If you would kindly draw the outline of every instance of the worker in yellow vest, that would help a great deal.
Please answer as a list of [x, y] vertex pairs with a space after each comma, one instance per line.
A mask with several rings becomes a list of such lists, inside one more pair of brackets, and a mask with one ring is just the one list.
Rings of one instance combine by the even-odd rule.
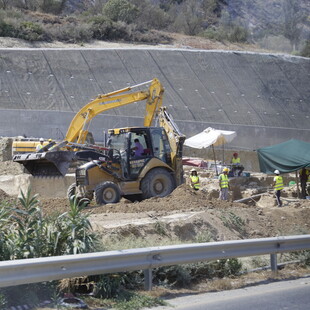
[[229, 182], [228, 175], [229, 169], [225, 167], [226, 168], [223, 168], [222, 174], [219, 175], [219, 180], [220, 194], [219, 199], [222, 200], [228, 200]]
[[42, 151], [40, 150], [43, 149], [44, 145], [43, 146], [44, 140], [45, 139], [41, 138], [39, 139], [39, 143], [36, 147], [36, 152]]
[[231, 160], [232, 170], [234, 177], [237, 173], [238, 170], [238, 176], [241, 176], [242, 172], [243, 172], [244, 168], [241, 164], [241, 161], [239, 156], [238, 158], [238, 153], [233, 153], [233, 156]]
[[200, 186], [200, 182], [199, 177], [196, 170], [195, 169], [191, 169], [190, 172], [190, 184], [191, 188], [193, 188], [195, 190], [199, 190]]
[[281, 191], [284, 187], [283, 183], [283, 179], [281, 175], [280, 177], [280, 173], [279, 170], [275, 170], [274, 173], [277, 175], [274, 178], [273, 186], [274, 188], [277, 201], [278, 207], [282, 207], [282, 203], [280, 198], [281, 194]]

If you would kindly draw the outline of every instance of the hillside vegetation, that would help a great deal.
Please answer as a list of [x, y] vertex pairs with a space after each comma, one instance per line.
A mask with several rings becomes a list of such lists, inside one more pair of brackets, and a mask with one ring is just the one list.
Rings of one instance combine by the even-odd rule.
[[47, 42], [60, 41], [66, 43], [77, 43], [82, 45], [95, 40], [151, 44], [169, 44], [173, 39], [170, 33], [178, 33], [212, 40], [221, 42], [246, 43], [270, 50], [293, 53], [308, 57], [310, 56], [310, 3], [305, 0], [272, 0], [267, 2], [262, 0], [118, 0], [0, 0], [0, 36], [23, 39], [32, 42]]

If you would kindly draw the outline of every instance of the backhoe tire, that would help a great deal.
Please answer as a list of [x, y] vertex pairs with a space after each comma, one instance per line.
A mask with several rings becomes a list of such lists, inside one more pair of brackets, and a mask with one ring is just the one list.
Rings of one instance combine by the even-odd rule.
[[173, 176], [166, 169], [160, 168], [155, 168], [146, 174], [146, 176], [142, 179], [141, 184], [142, 195], [143, 199], [147, 199], [153, 197], [164, 197], [170, 194], [175, 188], [175, 182]]
[[[67, 191], [67, 196], [70, 201], [70, 197], [77, 194], [77, 192], [76, 183], [74, 183], [70, 185]], [[93, 193], [94, 192], [90, 191], [85, 194], [87, 195], [83, 195], [82, 198], [80, 194], [79, 196], [78, 199], [79, 200], [83, 198], [86, 198], [90, 200], [91, 202], [93, 198]]]
[[76, 195], [76, 183], [74, 183], [70, 185], [67, 191], [67, 196], [69, 200], [71, 198], [71, 196]]
[[108, 181], [107, 181], [98, 185], [95, 189], [95, 199], [97, 204], [100, 205], [111, 203], [116, 203], [120, 201], [121, 196], [119, 188], [115, 183]]

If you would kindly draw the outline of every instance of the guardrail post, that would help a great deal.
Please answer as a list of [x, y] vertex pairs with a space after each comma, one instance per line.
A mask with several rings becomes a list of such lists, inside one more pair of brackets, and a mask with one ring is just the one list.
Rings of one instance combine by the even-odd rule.
[[278, 269], [277, 262], [277, 255], [275, 252], [274, 254], [270, 254], [270, 258], [271, 270], [275, 273], [277, 273]]
[[151, 291], [152, 289], [152, 269], [147, 269], [145, 270], [144, 271], [144, 289], [148, 291]]

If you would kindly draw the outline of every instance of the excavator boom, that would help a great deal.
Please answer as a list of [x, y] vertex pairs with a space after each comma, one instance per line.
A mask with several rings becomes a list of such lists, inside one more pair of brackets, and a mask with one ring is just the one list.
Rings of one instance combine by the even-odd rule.
[[[86, 137], [85, 130], [90, 121], [96, 116], [108, 110], [141, 101], [146, 100], [146, 107], [144, 119], [144, 126], [148, 127], [151, 126], [154, 116], [161, 106], [162, 104], [162, 97], [164, 90], [159, 80], [155, 78], [155, 79], [126, 88], [117, 91], [102, 95], [99, 95], [97, 98], [86, 105], [75, 115], [70, 125], [66, 135], [65, 140], [69, 142], [73, 142], [84, 143]], [[151, 84], [148, 90], [129, 93], [128, 92], [134, 88], [145, 85], [146, 84]]]
[[167, 112], [166, 107], [161, 107], [157, 115], [157, 121], [159, 122], [159, 126], [165, 129], [166, 133], [167, 133], [171, 148], [172, 167], [174, 171], [175, 175], [176, 185], [178, 186], [183, 183], [183, 166], [182, 161], [183, 145], [185, 141], [186, 136], [182, 134], [177, 125], [174, 121], [171, 115]]

